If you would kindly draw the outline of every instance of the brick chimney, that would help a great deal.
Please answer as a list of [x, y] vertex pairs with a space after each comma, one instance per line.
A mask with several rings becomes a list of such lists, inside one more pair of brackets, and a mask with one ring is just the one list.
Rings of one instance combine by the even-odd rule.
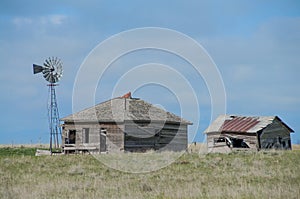
[[122, 98], [131, 99], [132, 97], [131, 96], [131, 92], [129, 92], [127, 93], [120, 98]]

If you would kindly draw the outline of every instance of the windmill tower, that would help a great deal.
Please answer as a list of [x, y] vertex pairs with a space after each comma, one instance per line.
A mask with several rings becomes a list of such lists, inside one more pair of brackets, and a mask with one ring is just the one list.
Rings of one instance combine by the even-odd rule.
[[35, 74], [43, 72], [43, 77], [50, 83], [47, 85], [49, 88], [48, 109], [49, 131], [50, 129], [50, 151], [52, 155], [53, 149], [54, 148], [59, 148], [59, 140], [61, 137], [61, 132], [57, 102], [56, 97], [55, 86], [58, 86], [57, 82], [59, 81], [62, 76], [63, 71], [62, 67], [62, 63], [61, 60], [56, 57], [48, 57], [50, 58], [46, 59], [42, 66], [34, 64], [33, 65], [33, 73]]

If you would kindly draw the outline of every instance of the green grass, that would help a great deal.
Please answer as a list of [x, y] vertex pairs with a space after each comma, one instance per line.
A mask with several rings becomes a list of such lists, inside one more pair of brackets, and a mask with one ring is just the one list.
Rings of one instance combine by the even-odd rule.
[[4, 147], [5, 148], [0, 148], [0, 156], [34, 156], [36, 151], [36, 148], [19, 147], [18, 148]]
[[[107, 167], [90, 155], [48, 156], [34, 157], [29, 150], [22, 149], [18, 152], [5, 149], [0, 149], [0, 198], [300, 198], [300, 151], [274, 151], [253, 153], [245, 152], [238, 152], [227, 154], [214, 154], [200, 155], [196, 153], [185, 154], [170, 165], [157, 171], [140, 174], [135, 174], [118, 171]], [[110, 158], [117, 158], [121, 154], [103, 154], [104, 159]], [[130, 158], [135, 154], [122, 154]], [[10, 155], [1, 155], [8, 150]], [[131, 166], [130, 161], [127, 166]]]

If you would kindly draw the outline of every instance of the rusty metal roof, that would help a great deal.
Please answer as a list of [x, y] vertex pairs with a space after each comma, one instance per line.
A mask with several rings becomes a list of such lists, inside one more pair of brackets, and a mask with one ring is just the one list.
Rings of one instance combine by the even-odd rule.
[[295, 132], [287, 125], [277, 116], [249, 116], [227, 115], [220, 115], [204, 132], [205, 134], [210, 133], [232, 132], [233, 133], [256, 133], [261, 130], [265, 128], [269, 125], [273, 123], [274, 121], [278, 121], [280, 123], [290, 131], [288, 132]]
[[223, 125], [220, 127], [219, 131], [237, 132], [246, 132], [257, 124], [259, 123], [259, 121], [257, 117], [247, 117], [233, 116], [229, 119], [224, 121]]

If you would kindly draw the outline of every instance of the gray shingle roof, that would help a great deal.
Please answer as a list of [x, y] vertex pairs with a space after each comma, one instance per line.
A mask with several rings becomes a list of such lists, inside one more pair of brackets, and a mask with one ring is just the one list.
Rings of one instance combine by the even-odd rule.
[[60, 119], [65, 122], [113, 122], [136, 121], [161, 121], [177, 123], [192, 124], [191, 122], [184, 119], [172, 113], [166, 111], [151, 104], [140, 99], [132, 98], [116, 98], [109, 100], [86, 109]]

